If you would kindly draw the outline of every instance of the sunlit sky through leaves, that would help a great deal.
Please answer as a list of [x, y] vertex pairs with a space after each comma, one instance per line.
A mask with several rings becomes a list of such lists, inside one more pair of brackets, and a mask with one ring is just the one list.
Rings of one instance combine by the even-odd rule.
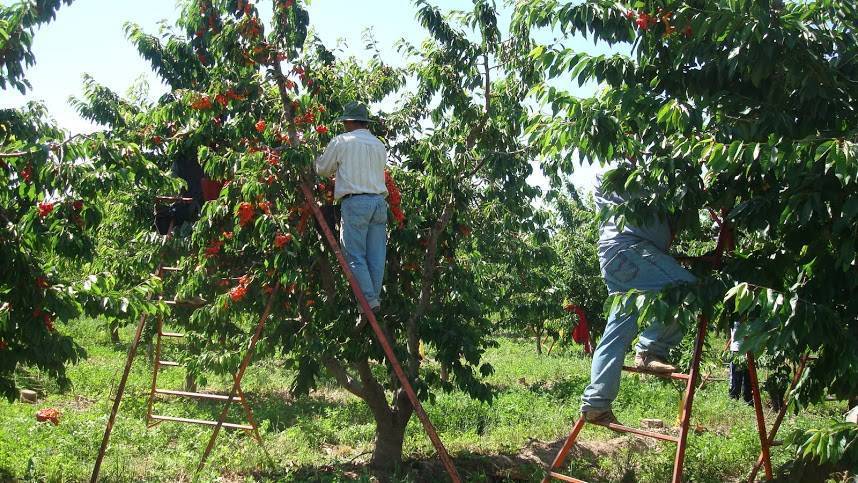
[[[42, 100], [61, 127], [73, 133], [90, 132], [99, 128], [77, 115], [68, 103], [68, 97], [82, 94], [82, 75], [87, 72], [98, 82], [122, 94], [141, 80], [149, 85], [149, 98], [155, 99], [166, 91], [167, 87], [159, 80], [125, 37], [122, 25], [127, 21], [137, 22], [149, 33], [158, 33], [162, 22], [172, 23], [180, 14], [175, 0], [77, 0], [70, 6], [62, 6], [55, 21], [42, 26], [36, 34], [33, 48], [37, 63], [25, 72], [33, 87], [25, 96], [14, 90], [0, 91], [0, 107], [20, 107], [30, 100]], [[312, 28], [329, 48], [336, 47], [337, 54], [368, 58], [365, 31], [370, 30], [385, 61], [393, 65], [402, 65], [405, 61], [394, 46], [401, 38], [417, 45], [428, 36], [415, 18], [416, 7], [407, 0], [366, 0], [359, 2], [344, 0], [313, 0], [309, 7]], [[575, 185], [588, 190], [592, 188], [598, 168], [583, 165], [572, 178]], [[581, 38], [574, 38], [563, 41], [566, 46], [594, 53], [607, 53], [610, 49]], [[468, 9], [472, 4], [468, 0], [437, 0], [433, 3], [443, 9]], [[570, 84], [562, 86], [580, 96], [591, 96], [597, 88], [593, 85], [580, 86]], [[503, 6], [500, 26], [508, 25], [512, 10], [511, 6]], [[537, 39], [542, 42], [552, 42], [557, 34], [553, 32], [539, 32]], [[538, 171], [529, 180], [543, 187], [547, 187], [547, 180]], [[262, 2], [260, 9], [265, 17], [270, 17], [269, 2]]]

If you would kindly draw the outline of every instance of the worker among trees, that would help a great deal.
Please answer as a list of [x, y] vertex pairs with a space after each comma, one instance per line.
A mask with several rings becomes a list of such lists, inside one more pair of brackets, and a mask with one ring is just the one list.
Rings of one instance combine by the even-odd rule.
[[[667, 253], [673, 234], [666, 215], [653, 213], [644, 223], [619, 223], [615, 215], [603, 222], [600, 228], [598, 248], [601, 271], [610, 294], [623, 293], [633, 289], [645, 292], [658, 291], [672, 284], [693, 282], [696, 278], [680, 265], [676, 259]], [[625, 354], [638, 332], [637, 315], [621, 306], [610, 313], [604, 333], [594, 353], [591, 371], [591, 380], [582, 397], [582, 412], [588, 422], [599, 424], [617, 423], [610, 406], [618, 394]], [[669, 350], [681, 341], [683, 331], [677, 324], [665, 325], [658, 321], [653, 321], [640, 336], [636, 349], [635, 365], [640, 370], [656, 373], [674, 373], [677, 369], [665, 361]], [[597, 207], [602, 213], [633, 199], [628, 193], [606, 193], [599, 178], [594, 196]]]
[[741, 344], [741, 341], [736, 338], [738, 327], [738, 323], [734, 322], [731, 328], [730, 349], [732, 353], [732, 360], [730, 363], [730, 370], [729, 393], [730, 398], [738, 400], [741, 396], [748, 405], [753, 405], [752, 389], [751, 385], [750, 372], [746, 362], [742, 361], [739, 353]]
[[353, 101], [346, 105], [342, 116], [337, 119], [343, 123], [346, 132], [333, 138], [315, 164], [316, 172], [323, 177], [335, 175], [336, 179], [334, 197], [341, 205], [341, 222], [340, 241], [346, 258], [372, 311], [377, 313], [380, 308], [380, 295], [383, 281], [386, 253], [386, 231], [388, 207], [386, 197], [388, 193], [385, 182], [385, 172], [387, 153], [384, 144], [369, 131], [369, 113], [366, 105]]

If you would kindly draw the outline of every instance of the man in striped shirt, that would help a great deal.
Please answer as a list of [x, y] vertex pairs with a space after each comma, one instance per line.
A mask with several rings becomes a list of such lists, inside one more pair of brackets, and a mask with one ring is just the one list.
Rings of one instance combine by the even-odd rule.
[[387, 190], [385, 183], [385, 172], [387, 153], [384, 144], [368, 131], [369, 115], [367, 107], [363, 103], [351, 102], [345, 106], [344, 113], [338, 120], [342, 121], [346, 132], [332, 139], [321, 156], [315, 162], [316, 172], [321, 176], [336, 176], [334, 197], [341, 205], [341, 223], [340, 242], [347, 260], [370, 307], [377, 313], [380, 307], [380, 298], [386, 258]]

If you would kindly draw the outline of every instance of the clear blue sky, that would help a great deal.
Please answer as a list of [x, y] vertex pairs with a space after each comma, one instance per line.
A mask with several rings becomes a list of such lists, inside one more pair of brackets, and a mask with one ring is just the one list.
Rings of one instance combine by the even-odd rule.
[[[122, 27], [126, 21], [137, 22], [148, 32], [157, 33], [163, 20], [172, 23], [179, 16], [175, 0], [76, 0], [72, 5], [61, 8], [55, 21], [40, 28], [35, 37], [33, 48], [37, 63], [25, 72], [33, 87], [24, 97], [15, 90], [0, 91], [0, 107], [20, 107], [29, 99], [43, 100], [61, 127], [73, 133], [91, 131], [97, 128], [79, 117], [67, 102], [70, 95], [80, 95], [82, 73], [89, 73], [100, 83], [122, 94], [141, 76], [149, 83], [152, 96], [156, 97], [165, 89], [146, 63], [126, 39]], [[372, 29], [381, 51], [396, 65], [401, 59], [393, 44], [402, 37], [417, 44], [427, 36], [415, 18], [416, 8], [409, 0], [313, 0], [309, 8], [312, 28], [330, 48], [342, 39], [348, 54], [363, 56], [362, 32], [368, 28]], [[473, 4], [468, 0], [433, 0], [434, 4], [443, 9], [467, 9]], [[594, 170], [586, 167], [574, 176], [577, 185], [590, 187]], [[584, 50], [603, 52], [607, 50], [580, 39], [572, 39], [565, 44]], [[573, 89], [580, 95], [592, 94], [594, 86]], [[508, 22], [510, 7], [504, 7], [502, 25]], [[550, 41], [553, 33], [544, 32], [539, 40]], [[541, 185], [545, 182], [537, 176], [533, 181]], [[266, 1], [261, 3], [266, 7], [271, 3]]]

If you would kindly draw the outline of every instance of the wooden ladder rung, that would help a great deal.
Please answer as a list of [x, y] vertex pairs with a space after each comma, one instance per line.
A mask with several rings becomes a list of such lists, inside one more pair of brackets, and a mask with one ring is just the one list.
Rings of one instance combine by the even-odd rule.
[[183, 197], [171, 196], [155, 196], [155, 202], [175, 202], [190, 203], [195, 201], [194, 198]]
[[163, 332], [159, 334], [163, 337], [167, 337], [180, 338], [184, 337], [184, 334], [171, 332]]
[[625, 433], [629, 433], [675, 443], [679, 443], [679, 438], [677, 437], [629, 427], [614, 423], [607, 424], [589, 423], [592, 424], [606, 427], [614, 431]]
[[159, 366], [179, 367], [183, 367], [180, 363], [172, 361], [159, 360], [158, 362]]
[[586, 481], [578, 479], [555, 472], [551, 471], [547, 474], [552, 478], [572, 483], [587, 483]]
[[[219, 394], [201, 393], [183, 391], [160, 389], [155, 389], [155, 393], [158, 394], [168, 395], [182, 397], [188, 397], [204, 399], [219, 400], [225, 401], [229, 399], [228, 395]], [[236, 394], [232, 401], [241, 401], [240, 396]]]
[[660, 373], [643, 370], [639, 369], [635, 367], [627, 366], [623, 366], [622, 368], [624, 371], [642, 374], [646, 375], [650, 375], [663, 378], [668, 378], [680, 380], [687, 380], [691, 377], [689, 374], [679, 373]]
[[164, 303], [171, 306], [184, 307], [198, 308], [206, 306], [208, 302], [206, 301], [184, 300], [165, 300]]
[[[217, 426], [217, 421], [193, 419], [159, 415], [151, 414], [151, 419], [159, 421], [167, 421], [213, 426]], [[241, 424], [228, 423], [224, 422], [221, 427], [232, 429], [252, 430], [253, 426]]]

